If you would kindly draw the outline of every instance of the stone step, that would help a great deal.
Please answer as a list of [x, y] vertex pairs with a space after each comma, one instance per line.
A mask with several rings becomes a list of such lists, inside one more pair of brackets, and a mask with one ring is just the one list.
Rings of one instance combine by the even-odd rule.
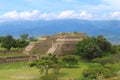
[[54, 53], [57, 48], [57, 43], [54, 43], [51, 48], [47, 51], [47, 54], [51, 53], [52, 55]]

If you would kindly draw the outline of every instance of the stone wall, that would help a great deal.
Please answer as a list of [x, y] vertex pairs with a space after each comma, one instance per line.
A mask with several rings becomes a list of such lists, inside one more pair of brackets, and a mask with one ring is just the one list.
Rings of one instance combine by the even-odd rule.
[[8, 57], [0, 58], [0, 63], [4, 64], [7, 63], [22, 62], [29, 62], [35, 60], [39, 59], [38, 58], [38, 56], [18, 56], [14, 57]]
[[62, 56], [68, 54], [73, 54], [75, 50], [77, 42], [73, 41], [68, 42], [70, 41], [66, 42], [63, 44], [59, 44], [57, 50], [54, 52], [58, 54], [58, 56]]
[[31, 54], [44, 54], [48, 52], [46, 51], [50, 50], [48, 49], [52, 47], [52, 43], [57, 39], [53, 37], [49, 37], [46, 39], [47, 40], [41, 41], [37, 43], [36, 44], [33, 48], [31, 52]]

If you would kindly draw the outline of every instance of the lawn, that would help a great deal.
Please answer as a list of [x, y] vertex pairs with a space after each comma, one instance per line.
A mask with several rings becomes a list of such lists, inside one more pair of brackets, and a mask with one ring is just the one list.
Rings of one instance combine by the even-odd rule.
[[[0, 67], [0, 80], [39, 80], [39, 78], [41, 75], [45, 75], [44, 74], [40, 74], [38, 69], [34, 67], [32, 68], [30, 68], [26, 65], [29, 63], [25, 63], [25, 62], [23, 63], [19, 63], [5, 64], [1, 64]], [[93, 63], [81, 62], [80, 61], [79, 66], [78, 68], [65, 68], [61, 69], [60, 74], [60, 80], [65, 80], [76, 79], [81, 78], [83, 70], [87, 68], [89, 66], [93, 66], [98, 64]]]
[[[40, 77], [41, 76], [45, 75], [44, 74], [40, 74], [39, 70], [37, 68], [33, 67], [32, 68], [28, 67], [28, 63], [26, 62], [23, 62], [21, 63], [4, 64], [0, 64], [0, 80], [41, 80]], [[79, 62], [79, 66], [75, 68], [64, 68], [60, 70], [59, 79], [62, 80], [80, 80], [80, 79], [82, 76], [82, 72], [87, 68], [90, 66], [94, 66], [99, 64], [96, 63], [84, 62]], [[117, 64], [113, 65], [116, 67], [118, 67], [118, 70], [120, 70]], [[120, 80], [118, 79], [107, 79], [110, 80]], [[50, 73], [51, 74], [52, 74], [51, 70]], [[120, 72], [119, 73], [120, 75]]]
[[40, 75], [38, 69], [34, 68], [29, 68], [27, 67], [27, 63], [14, 63], [12, 64], [1, 64], [0, 67], [0, 80], [34, 80], [34, 79], [39, 77]]

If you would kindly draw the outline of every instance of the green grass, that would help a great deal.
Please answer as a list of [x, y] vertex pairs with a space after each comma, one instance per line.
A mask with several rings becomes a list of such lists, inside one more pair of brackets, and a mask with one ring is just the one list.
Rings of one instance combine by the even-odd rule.
[[34, 68], [28, 68], [27, 65], [29, 63], [15, 63], [11, 64], [1, 64], [0, 67], [0, 80], [32, 80], [39, 77], [40, 75], [38, 69]]
[[[42, 75], [42, 76], [45, 74], [40, 74], [38, 69], [34, 67], [32, 68], [30, 68], [26, 65], [29, 63], [24, 62], [23, 63], [19, 63], [5, 64], [0, 64], [0, 80], [40, 80], [40, 76]], [[89, 67], [87, 66], [92, 66], [97, 65], [96, 63], [82, 62], [78, 63], [80, 64], [78, 68], [64, 68], [60, 70], [60, 74], [59, 76], [60, 80], [65, 80], [76, 79], [81, 78], [83, 70], [87, 68]]]
[[[0, 80], [41, 80], [40, 77], [44, 75], [46, 74], [40, 74], [39, 70], [38, 69], [34, 67], [32, 68], [28, 67], [28, 63], [26, 62], [22, 62], [20, 63], [4, 64], [0, 64]], [[75, 68], [63, 68], [60, 70], [59, 77], [60, 80], [80, 80], [80, 79], [82, 76], [82, 72], [90, 66], [95, 66], [99, 64], [95, 63], [85, 62], [81, 61], [80, 63], [79, 61], [79, 66]], [[116, 67], [118, 70], [120, 75], [120, 73], [119, 62], [118, 64], [110, 65]], [[49, 73], [52, 74], [53, 74], [52, 71], [51, 69]]]
[[0, 54], [1, 59], [3, 57], [9, 57], [22, 56], [26, 56], [26, 54], [19, 53], [21, 54], [16, 53], [12, 54], [14, 53], [10, 54], [11, 53], [7, 54], [8, 53], [4, 54]]

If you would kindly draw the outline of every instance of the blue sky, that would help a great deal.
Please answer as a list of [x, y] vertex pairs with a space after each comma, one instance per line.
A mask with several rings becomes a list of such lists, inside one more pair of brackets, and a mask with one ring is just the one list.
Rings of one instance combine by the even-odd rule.
[[36, 9], [41, 11], [42, 12], [58, 12], [68, 10], [77, 10], [75, 11], [81, 10], [85, 10], [83, 9], [87, 10], [89, 10], [84, 7], [84, 6], [95, 5], [93, 6], [98, 5], [102, 3], [100, 0], [0, 0], [0, 12], [4, 12], [3, 13], [7, 11], [17, 10], [18, 11], [25, 11], [23, 10], [28, 11], [36, 10]]
[[0, 21], [13, 20], [23, 19], [28, 20], [44, 19], [44, 20], [61, 19], [82, 19], [99, 20], [109, 20], [114, 19], [119, 20], [120, 18], [120, 0], [0, 0]]

